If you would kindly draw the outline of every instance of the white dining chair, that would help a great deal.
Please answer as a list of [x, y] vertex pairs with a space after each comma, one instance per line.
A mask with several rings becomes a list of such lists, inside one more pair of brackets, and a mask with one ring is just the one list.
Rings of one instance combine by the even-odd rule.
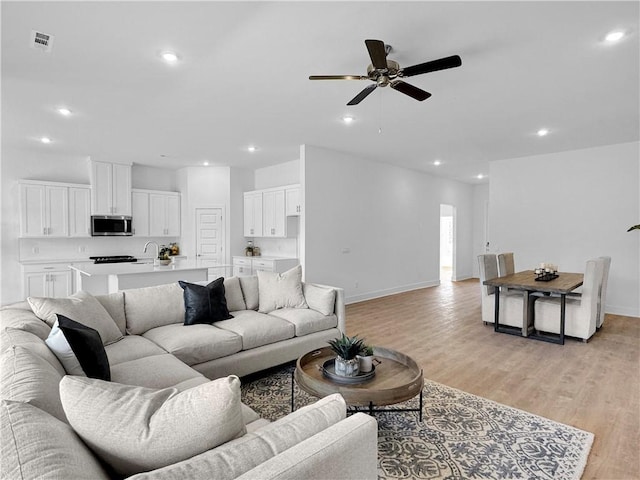
[[501, 253], [497, 255], [498, 265], [498, 276], [502, 277], [507, 275], [514, 274], [515, 272], [514, 254], [511, 251], [506, 253]]
[[[481, 294], [482, 312], [482, 319], [485, 324], [495, 324], [495, 287], [482, 284], [485, 280], [498, 277], [498, 266], [496, 254], [482, 254], [478, 256]], [[519, 328], [523, 328], [523, 297], [521, 292], [517, 295], [500, 295], [500, 325], [505, 325]]]
[[597, 304], [598, 314], [598, 318], [596, 328], [599, 329], [601, 328], [604, 322], [605, 314], [606, 296], [609, 273], [611, 262], [611, 256], [602, 256], [598, 259], [602, 261], [602, 273], [601, 280], [599, 288], [598, 300]]
[[[582, 294], [578, 297], [566, 297], [565, 318], [565, 335], [588, 341], [595, 332], [598, 319], [598, 297], [599, 287], [602, 277], [603, 262], [598, 259], [593, 259], [586, 262], [586, 266], [582, 288]], [[537, 297], [534, 304], [534, 324], [537, 331], [557, 334], [560, 333], [560, 298], [556, 296]]]

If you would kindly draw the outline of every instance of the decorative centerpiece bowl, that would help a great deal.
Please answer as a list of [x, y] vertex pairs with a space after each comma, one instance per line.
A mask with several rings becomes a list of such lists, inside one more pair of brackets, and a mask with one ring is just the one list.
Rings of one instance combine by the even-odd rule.
[[358, 356], [360, 353], [364, 344], [364, 340], [357, 337], [358, 336], [348, 337], [343, 333], [341, 338], [332, 339], [328, 342], [331, 348], [337, 356], [335, 360], [334, 367], [336, 375], [348, 377], [355, 377], [360, 373]]

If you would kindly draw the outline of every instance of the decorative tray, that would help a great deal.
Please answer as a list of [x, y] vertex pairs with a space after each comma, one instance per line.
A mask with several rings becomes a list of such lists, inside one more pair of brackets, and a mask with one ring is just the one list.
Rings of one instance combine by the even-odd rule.
[[373, 366], [371, 371], [366, 373], [362, 373], [356, 376], [352, 377], [348, 377], [336, 374], [335, 371], [335, 359], [332, 359], [325, 361], [321, 369], [324, 376], [337, 383], [346, 384], [356, 384], [361, 383], [367, 381], [371, 379], [375, 376], [375, 366]]
[[555, 279], [559, 277], [559, 275], [555, 273], [546, 273], [544, 274], [538, 275], [535, 279], [535, 281], [550, 281]]

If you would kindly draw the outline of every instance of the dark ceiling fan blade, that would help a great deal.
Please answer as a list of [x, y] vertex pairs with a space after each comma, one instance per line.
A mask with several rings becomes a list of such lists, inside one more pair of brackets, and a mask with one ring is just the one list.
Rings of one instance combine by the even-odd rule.
[[355, 75], [313, 75], [309, 76], [309, 80], [369, 80], [369, 77], [365, 76]]
[[346, 104], [351, 106], [359, 104], [359, 103], [377, 88], [377, 84], [373, 83], [365, 88], [349, 102]]
[[461, 58], [457, 55], [455, 55], [415, 65], [404, 68], [400, 71], [400, 75], [404, 77], [408, 77], [450, 68], [459, 67], [462, 63]]
[[384, 42], [380, 40], [367, 39], [365, 42], [367, 48], [374, 68], [379, 69], [387, 69], [387, 64], [386, 57], [387, 55]]
[[419, 101], [423, 101], [431, 96], [431, 94], [419, 88], [407, 83], [400, 80], [395, 80], [390, 83], [390, 85], [392, 88], [413, 98]]

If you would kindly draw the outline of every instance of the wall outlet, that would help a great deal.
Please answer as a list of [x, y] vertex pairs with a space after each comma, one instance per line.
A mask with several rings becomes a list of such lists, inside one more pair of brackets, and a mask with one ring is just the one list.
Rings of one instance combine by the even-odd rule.
[[34, 254], [38, 254], [39, 252], [39, 248], [36, 246], [35, 245], [32, 249], [32, 253]]
[[345, 247], [341, 249], [343, 254], [347, 254], [351, 252], [350, 248], [349, 247]]
[[78, 249], [79, 253], [85, 253], [86, 251], [86, 246], [79, 246]]
[[354, 284], [355, 289], [356, 288], [359, 288], [359, 283], [357, 280]]

